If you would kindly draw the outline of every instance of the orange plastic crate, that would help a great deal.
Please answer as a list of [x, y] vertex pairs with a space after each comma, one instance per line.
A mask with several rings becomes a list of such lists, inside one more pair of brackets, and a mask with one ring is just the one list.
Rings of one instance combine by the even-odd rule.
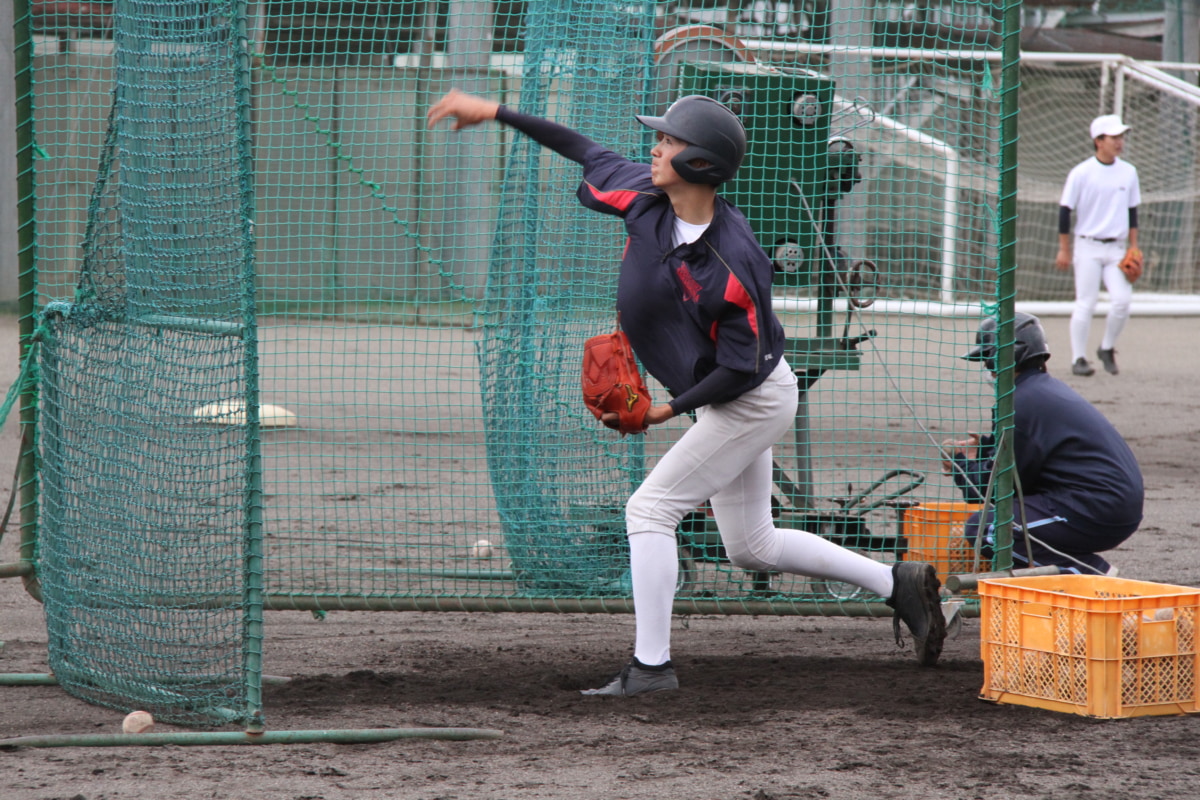
[[964, 530], [965, 523], [971, 514], [979, 510], [982, 506], [960, 502], [947, 502], [916, 506], [904, 510], [902, 518], [902, 531], [907, 543], [906, 561], [920, 561], [933, 564], [940, 580], [944, 583], [948, 575], [969, 573], [973, 571], [988, 571], [992, 568], [990, 562], [981, 563], [978, 570], [972, 570], [974, 554], [972, 545], [965, 539]]
[[1195, 629], [1200, 611], [1200, 589], [1098, 576], [1062, 575], [980, 581], [981, 652], [984, 663], [983, 699], [1103, 718], [1194, 713], [1200, 708], [1200, 676]]

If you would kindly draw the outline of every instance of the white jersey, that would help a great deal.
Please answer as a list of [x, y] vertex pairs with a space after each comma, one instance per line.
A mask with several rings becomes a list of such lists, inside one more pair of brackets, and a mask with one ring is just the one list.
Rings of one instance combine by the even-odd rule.
[[1074, 167], [1068, 175], [1059, 204], [1076, 211], [1075, 235], [1096, 239], [1126, 239], [1129, 231], [1128, 221], [1129, 209], [1140, 205], [1140, 187], [1136, 167], [1118, 157], [1112, 164], [1104, 164], [1093, 156]]

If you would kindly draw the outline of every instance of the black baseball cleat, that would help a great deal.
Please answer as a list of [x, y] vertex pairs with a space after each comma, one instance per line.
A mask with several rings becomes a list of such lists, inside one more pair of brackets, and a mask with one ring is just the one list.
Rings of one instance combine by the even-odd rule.
[[601, 688], [581, 690], [581, 694], [591, 696], [633, 696], [668, 690], [678, 689], [679, 684], [670, 660], [659, 666], [646, 666], [634, 658], [608, 683]]
[[897, 644], [903, 646], [900, 626], [901, 620], [907, 626], [913, 638], [913, 647], [921, 666], [935, 666], [940, 656], [946, 634], [946, 626], [939, 595], [940, 583], [933, 565], [920, 562], [899, 562], [892, 566], [894, 585], [892, 596], [886, 600], [888, 606], [894, 609], [893, 626]]
[[1106, 372], [1113, 375], [1119, 374], [1119, 370], [1115, 361], [1115, 349], [1097, 349], [1097, 356], [1101, 362]]
[[1095, 370], [1088, 362], [1085, 358], [1080, 357], [1076, 359], [1072, 365], [1072, 373], [1077, 376], [1090, 376], [1094, 374]]

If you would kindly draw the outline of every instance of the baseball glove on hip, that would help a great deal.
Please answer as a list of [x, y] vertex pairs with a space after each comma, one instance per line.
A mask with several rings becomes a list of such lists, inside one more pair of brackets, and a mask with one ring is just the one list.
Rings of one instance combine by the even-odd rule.
[[1136, 247], [1129, 247], [1119, 264], [1119, 267], [1131, 284], [1137, 281], [1143, 273], [1144, 263], [1142, 251]]
[[622, 435], [644, 433], [647, 427], [643, 421], [652, 404], [649, 392], [638, 369], [631, 346], [625, 333], [619, 329], [614, 332], [593, 337], [585, 342], [582, 372], [582, 385], [584, 402], [598, 420], [606, 413], [617, 413], [620, 422], [614, 426]]

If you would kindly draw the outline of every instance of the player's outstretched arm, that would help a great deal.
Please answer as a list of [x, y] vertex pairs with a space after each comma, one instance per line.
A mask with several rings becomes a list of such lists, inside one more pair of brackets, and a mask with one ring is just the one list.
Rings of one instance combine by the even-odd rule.
[[478, 124], [485, 121], [495, 119], [500, 105], [497, 101], [465, 93], [456, 89], [446, 94], [427, 111], [427, 126], [432, 127], [441, 120], [450, 117], [454, 119], [453, 130], [458, 130]]
[[431, 106], [427, 113], [427, 123], [430, 128], [442, 119], [453, 118], [455, 122], [451, 129], [460, 130], [495, 118], [527, 135], [540, 144], [551, 149], [569, 159], [582, 164], [590, 151], [598, 145], [590, 139], [569, 128], [542, 118], [524, 114], [503, 106], [497, 101], [456, 90], [452, 90]]

